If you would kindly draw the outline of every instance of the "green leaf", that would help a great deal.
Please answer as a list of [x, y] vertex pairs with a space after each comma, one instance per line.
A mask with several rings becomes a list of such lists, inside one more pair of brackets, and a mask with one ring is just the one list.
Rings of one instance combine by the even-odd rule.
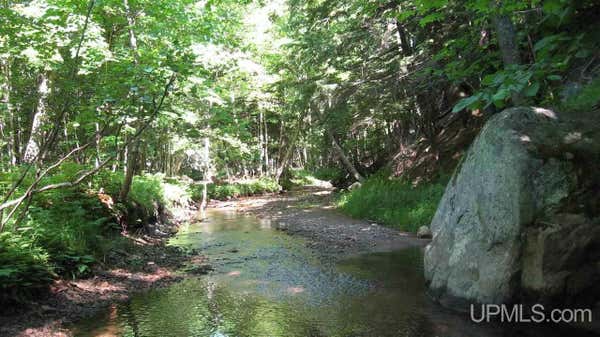
[[588, 49], [580, 49], [575, 55], [575, 57], [580, 58], [585, 58], [591, 55], [593, 53]]
[[534, 51], [537, 52], [540, 50], [550, 46], [550, 47], [554, 48], [556, 46], [552, 45], [561, 37], [561, 34], [557, 34], [555, 35], [551, 35], [544, 38], [535, 43], [534, 47]]
[[508, 97], [509, 97], [510, 93], [509, 90], [503, 88], [503, 89], [498, 90], [492, 97], [492, 101], [496, 104], [496, 102], [503, 101]]
[[443, 14], [439, 13], [433, 13], [426, 16], [419, 21], [420, 26], [423, 27], [430, 23], [437, 21], [439, 21], [442, 17], [443, 19]]
[[455, 113], [460, 111], [474, 104], [479, 102], [481, 96], [482, 95], [478, 94], [463, 99], [461, 100], [453, 107], [452, 112]]
[[540, 83], [538, 82], [534, 82], [532, 85], [525, 89], [523, 93], [528, 97], [532, 97], [536, 96], [540, 88]]
[[78, 271], [81, 275], [82, 274], [89, 270], [89, 267], [87, 265], [83, 264], [79, 264], [78, 267]]

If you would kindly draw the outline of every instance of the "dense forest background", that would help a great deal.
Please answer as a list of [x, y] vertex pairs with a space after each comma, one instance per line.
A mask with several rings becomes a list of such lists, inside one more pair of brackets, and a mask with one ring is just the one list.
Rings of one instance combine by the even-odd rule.
[[265, 1], [191, 0], [43, 0], [21, 1], [1, 0], [0, 5], [0, 187], [0, 287], [14, 298], [23, 286], [43, 285], [57, 275], [82, 276], [115, 244], [117, 234], [140, 226], [186, 198], [228, 197], [280, 189], [312, 175], [344, 188], [359, 180], [364, 187], [340, 196], [339, 205], [355, 216], [372, 218], [410, 231], [431, 220], [448, 176], [487, 118], [511, 105], [535, 105], [573, 114], [594, 112], [600, 103], [599, 3], [592, 0], [470, 1], [438, 0]]

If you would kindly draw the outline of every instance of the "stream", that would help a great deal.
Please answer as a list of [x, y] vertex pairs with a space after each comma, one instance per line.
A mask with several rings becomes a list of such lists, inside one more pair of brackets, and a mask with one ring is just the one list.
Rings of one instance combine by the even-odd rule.
[[207, 275], [192, 277], [168, 287], [133, 296], [129, 302], [114, 305], [98, 315], [75, 324], [71, 329], [76, 336], [183, 336], [240, 337], [244, 336], [333, 337], [367, 336], [371, 337], [401, 336], [549, 336], [547, 329], [504, 330], [494, 326], [477, 325], [468, 321], [469, 313], [460, 315], [448, 312], [431, 302], [426, 296], [422, 268], [422, 248], [411, 248], [394, 252], [376, 253], [344, 258], [321, 254], [307, 247], [309, 243], [306, 239], [273, 229], [269, 221], [231, 212], [212, 210], [205, 221], [184, 226], [170, 244], [198, 251], [208, 256], [213, 270]]

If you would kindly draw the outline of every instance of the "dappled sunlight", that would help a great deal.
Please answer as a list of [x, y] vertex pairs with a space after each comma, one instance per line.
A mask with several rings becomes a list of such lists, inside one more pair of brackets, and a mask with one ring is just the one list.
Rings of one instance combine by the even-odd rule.
[[241, 271], [237, 270], [229, 272], [228, 271], [227, 275], [232, 277], [236, 277], [241, 275]]
[[568, 145], [576, 143], [582, 140], [583, 136], [581, 132], [570, 132], [563, 138], [563, 142]]
[[303, 293], [305, 290], [305, 288], [301, 286], [298, 286], [294, 287], [288, 287], [287, 290], [290, 293], [294, 295], [301, 293]]
[[558, 118], [555, 112], [551, 110], [543, 108], [538, 107], [534, 107], [533, 110], [536, 114], [544, 116], [551, 119], [556, 119]]
[[522, 142], [527, 143], [531, 142], [531, 138], [527, 135], [521, 135], [519, 138]]

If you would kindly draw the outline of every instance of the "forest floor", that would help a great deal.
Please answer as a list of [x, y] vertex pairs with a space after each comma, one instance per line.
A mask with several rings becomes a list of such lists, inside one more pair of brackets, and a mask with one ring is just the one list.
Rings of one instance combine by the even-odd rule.
[[342, 214], [334, 208], [334, 189], [320, 186], [307, 186], [281, 194], [258, 196], [229, 201], [211, 201], [210, 207], [225, 210], [232, 210], [253, 215], [259, 218], [271, 220], [273, 228], [286, 232], [290, 235], [298, 235], [306, 238], [312, 248], [328, 255], [342, 257], [372, 252], [383, 252], [418, 246], [424, 247], [430, 240], [417, 239], [415, 234], [400, 231], [385, 227], [373, 221], [352, 218]]
[[[168, 285], [180, 280], [187, 275], [181, 271], [184, 266], [207, 266], [207, 258], [197, 251], [190, 255], [166, 244], [168, 236], [133, 236], [129, 237], [135, 245], [133, 251], [128, 252], [116, 250], [95, 270], [93, 278], [72, 280], [64, 279], [55, 281], [47, 294], [19, 309], [0, 316], [0, 336], [70, 336], [69, 332], [64, 327], [70, 323], [89, 316], [106, 307], [126, 300], [133, 294]], [[389, 251], [418, 246], [425, 246], [429, 241], [419, 239], [413, 234], [396, 231], [367, 220], [353, 219], [336, 211], [333, 205], [334, 198], [333, 189], [324, 187], [308, 186], [287, 193], [249, 197], [228, 201], [211, 201], [209, 208], [244, 213], [272, 221], [272, 227], [292, 235], [298, 235], [307, 239], [309, 247], [334, 258], [372, 252]], [[163, 226], [159, 232], [175, 232], [177, 227], [185, 219], [179, 219], [168, 228]], [[193, 213], [187, 212], [187, 221], [193, 218]], [[190, 269], [196, 273], [204, 268]]]

